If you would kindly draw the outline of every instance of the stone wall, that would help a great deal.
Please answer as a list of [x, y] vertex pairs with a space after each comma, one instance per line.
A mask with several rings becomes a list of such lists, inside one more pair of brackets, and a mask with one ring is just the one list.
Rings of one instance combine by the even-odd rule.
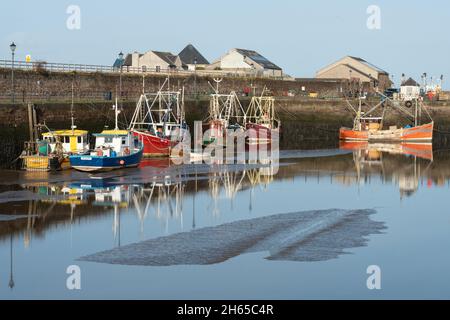
[[[156, 92], [168, 76], [164, 74], [147, 74], [144, 79], [140, 74], [56, 72], [50, 72], [44, 69], [29, 71], [15, 70], [15, 91], [16, 103], [47, 101], [62, 101], [71, 99], [72, 83], [74, 87], [74, 97], [76, 101], [95, 101], [108, 100], [115, 96], [116, 92], [120, 92], [120, 82], [122, 89], [122, 98], [126, 100], [135, 101], [143, 89], [144, 83], [146, 92]], [[320, 97], [338, 97], [348, 84], [343, 80], [323, 79], [298, 79], [294, 81], [247, 77], [225, 77], [220, 84], [220, 92], [227, 93], [235, 90], [239, 95], [249, 91], [258, 94], [265, 88], [270, 89], [275, 96], [304, 96], [316, 91]], [[212, 92], [212, 86], [216, 86], [213, 78], [193, 74], [189, 76], [180, 76], [175, 73], [170, 75], [170, 88], [177, 90], [184, 87], [186, 95], [206, 95]], [[11, 70], [0, 68], [0, 103], [9, 103], [12, 99]]]

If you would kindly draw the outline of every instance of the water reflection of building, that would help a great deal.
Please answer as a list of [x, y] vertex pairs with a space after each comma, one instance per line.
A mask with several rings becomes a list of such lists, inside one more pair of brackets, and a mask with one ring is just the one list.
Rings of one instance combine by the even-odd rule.
[[[363, 184], [372, 176], [376, 173], [384, 180], [392, 179], [398, 184], [401, 197], [410, 196], [418, 190], [419, 186], [419, 181], [422, 173], [427, 171], [433, 161], [433, 152], [431, 144], [397, 143], [399, 144], [357, 142], [341, 143], [341, 149], [353, 150], [353, 159], [356, 171], [356, 183]], [[346, 183], [350, 182], [347, 179]]]

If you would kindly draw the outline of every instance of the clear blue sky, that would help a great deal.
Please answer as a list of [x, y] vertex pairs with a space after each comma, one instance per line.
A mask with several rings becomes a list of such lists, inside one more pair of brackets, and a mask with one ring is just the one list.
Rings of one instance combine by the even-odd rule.
[[[18, 46], [16, 58], [23, 60], [28, 53], [34, 61], [40, 59], [52, 62], [103, 64], [110, 65], [121, 50], [125, 52], [154, 50], [178, 52], [188, 43], [194, 44], [211, 62], [231, 48], [238, 47], [256, 50], [283, 68], [286, 73], [298, 77], [313, 77], [318, 69], [346, 55], [360, 56], [393, 74], [397, 82], [402, 72], [419, 80], [423, 71], [438, 78], [442, 73], [450, 83], [450, 40], [446, 32], [450, 29], [450, 2], [443, 0], [376, 1], [354, 0], [341, 1], [321, 0], [310, 1], [288, 0], [203, 0], [139, 1], [135, 0], [121, 1], [86, 0], [56, 1], [43, 0], [37, 1], [24, 0], [20, 1], [3, 1], [0, 10], [0, 59], [10, 59], [9, 43], [14, 40]], [[72, 4], [79, 5], [81, 12], [81, 29], [73, 31], [66, 29], [67, 7]], [[365, 10], [372, 4], [381, 7], [381, 30], [369, 30], [366, 26], [368, 15]]]

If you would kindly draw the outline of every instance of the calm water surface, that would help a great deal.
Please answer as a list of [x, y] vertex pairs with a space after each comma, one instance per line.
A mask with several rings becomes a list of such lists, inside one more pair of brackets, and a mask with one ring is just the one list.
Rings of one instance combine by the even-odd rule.
[[[211, 166], [203, 165], [174, 166], [169, 160], [149, 160], [139, 169], [98, 175], [95, 180], [84, 174], [70, 171], [53, 174], [36, 174], [3, 171], [0, 186], [0, 299], [35, 298], [79, 299], [84, 298], [167, 299], [219, 299], [400, 298], [450, 298], [450, 216], [449, 203], [450, 151], [443, 149], [386, 145], [345, 145], [338, 149], [307, 151], [282, 151], [279, 168], [250, 165]], [[81, 290], [70, 291], [66, 287], [66, 268], [77, 264], [81, 269]], [[366, 268], [377, 264], [382, 270], [381, 290], [368, 290]]]

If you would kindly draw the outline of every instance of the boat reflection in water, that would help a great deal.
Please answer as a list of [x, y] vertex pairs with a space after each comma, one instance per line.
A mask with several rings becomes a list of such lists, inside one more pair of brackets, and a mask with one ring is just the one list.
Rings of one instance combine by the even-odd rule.
[[[108, 251], [87, 256], [85, 260], [109, 263], [154, 265], [191, 264], [206, 264], [217, 263], [245, 253], [269, 251], [268, 260], [313, 261], [337, 258], [348, 248], [367, 245], [366, 236], [383, 232], [385, 226], [371, 219], [372, 210], [315, 210], [306, 212], [294, 209], [270, 210], [262, 217], [260, 212], [253, 212], [253, 207], [261, 208], [261, 204], [254, 202], [254, 195], [276, 201], [283, 189], [283, 183], [296, 184], [299, 190], [311, 180], [320, 184], [341, 184], [361, 187], [373, 183], [394, 184], [398, 186], [401, 197], [414, 196], [419, 187], [443, 186], [450, 177], [449, 152], [433, 152], [431, 144], [388, 144], [360, 142], [341, 143], [340, 150], [282, 152], [277, 170], [269, 163], [264, 165], [215, 163], [210, 165], [202, 164], [175, 165], [168, 159], [148, 159], [139, 168], [128, 170], [124, 175], [119, 171], [91, 176], [77, 173], [68, 180], [59, 178], [51, 182], [54, 177], [47, 173], [21, 173], [20, 190], [14, 190], [14, 198], [8, 198], [7, 192], [0, 193], [0, 238], [5, 240], [12, 236], [22, 236], [27, 247], [34, 238], [41, 238], [49, 230], [69, 228], [78, 224], [96, 223], [98, 217], [111, 218], [112, 233], [102, 235], [113, 239], [114, 247], [121, 247], [126, 251]], [[130, 223], [140, 232], [137, 245], [121, 246], [121, 223], [129, 232]], [[146, 253], [140, 258], [137, 254], [141, 249]], [[245, 212], [252, 212], [252, 217], [245, 217]], [[169, 252], [173, 245], [178, 249]], [[267, 188], [270, 192], [261, 195]], [[133, 219], [139, 222], [136, 228]], [[358, 192], [349, 188], [348, 192]], [[5, 211], [11, 214], [2, 216]], [[276, 182], [277, 188], [271, 186]]]
[[[420, 177], [428, 171], [433, 162], [433, 148], [431, 143], [380, 143], [358, 142], [340, 142], [340, 148], [346, 150], [352, 150], [356, 171], [358, 185], [367, 180], [362, 178], [377, 172], [381, 175], [383, 179], [391, 178], [398, 183], [401, 197], [413, 195], [418, 189]], [[401, 156], [400, 160], [397, 158], [386, 158], [390, 156]]]
[[[119, 175], [97, 175], [82, 178], [77, 181], [65, 183], [51, 182], [48, 175], [24, 173], [25, 180], [31, 181], [22, 184], [22, 190], [14, 192], [16, 198], [8, 202], [0, 200], [0, 208], [14, 208], [13, 214], [0, 221], [0, 237], [19, 232], [24, 235], [25, 246], [28, 247], [34, 235], [39, 236], [48, 228], [78, 223], [82, 219], [85, 223], [91, 217], [113, 215], [112, 230], [116, 244], [120, 245], [120, 222], [122, 214], [135, 214], [140, 223], [140, 233], [144, 234], [144, 222], [150, 215], [161, 223], [163, 229], [168, 233], [170, 221], [175, 221], [183, 230], [183, 209], [187, 191], [193, 202], [192, 227], [195, 228], [195, 208], [196, 194], [208, 190], [210, 200], [206, 210], [216, 216], [220, 216], [219, 200], [224, 199], [232, 202], [238, 192], [261, 185], [268, 185], [274, 178], [266, 175], [271, 171], [267, 168], [250, 168], [235, 170], [228, 168], [222, 168], [218, 171], [219, 166], [210, 168], [206, 165], [206, 170], [184, 174], [182, 166], [174, 166], [169, 159], [146, 159], [141, 165], [135, 177], [144, 178], [147, 183], [133, 183], [134, 178], [126, 181]], [[145, 177], [142, 170], [151, 169], [152, 177]], [[14, 228], [4, 225], [8, 221], [14, 221]]]

